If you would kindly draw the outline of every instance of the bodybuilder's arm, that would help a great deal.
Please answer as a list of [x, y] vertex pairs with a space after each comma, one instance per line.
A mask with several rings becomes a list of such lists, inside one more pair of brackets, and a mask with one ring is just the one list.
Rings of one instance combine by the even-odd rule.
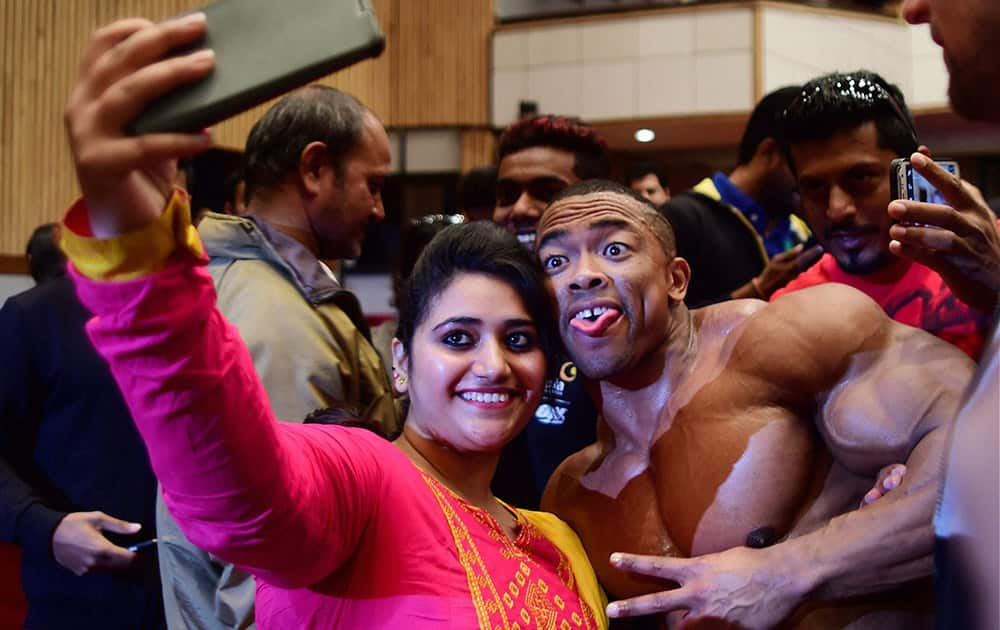
[[899, 460], [906, 463], [907, 473], [896, 490], [864, 510], [848, 512], [831, 520], [828, 525], [810, 534], [790, 541], [779, 550], [805, 579], [803, 586], [823, 597], [839, 597], [883, 589], [931, 572], [933, 540], [931, 522], [940, 484], [941, 461], [949, 428], [956, 415], [964, 389], [970, 379], [975, 366], [958, 350], [922, 332], [885, 320], [863, 349], [849, 357], [849, 367], [827, 399], [820, 420], [820, 429], [832, 454], [843, 465], [857, 474], [870, 475], [885, 465]]

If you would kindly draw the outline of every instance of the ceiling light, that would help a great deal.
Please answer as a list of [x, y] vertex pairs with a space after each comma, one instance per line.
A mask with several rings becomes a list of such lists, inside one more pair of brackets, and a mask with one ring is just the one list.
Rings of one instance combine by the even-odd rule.
[[634, 133], [634, 137], [637, 142], [644, 143], [652, 142], [656, 138], [655, 132], [651, 129], [645, 128], [641, 128]]

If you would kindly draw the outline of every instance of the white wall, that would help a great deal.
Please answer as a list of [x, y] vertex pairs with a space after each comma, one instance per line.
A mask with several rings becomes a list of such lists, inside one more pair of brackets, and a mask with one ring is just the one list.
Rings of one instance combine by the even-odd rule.
[[914, 27], [886, 18], [764, 5], [760, 9], [761, 31], [760, 50], [754, 50], [754, 9], [707, 7], [635, 17], [616, 17], [579, 23], [518, 27], [494, 33], [492, 60], [492, 124], [503, 128], [517, 118], [519, 100], [537, 101], [540, 112], [579, 116], [591, 122], [684, 115], [748, 111], [754, 105], [754, 55], [761, 55], [762, 94], [789, 84], [800, 83], [831, 71], [872, 70], [901, 87], [909, 105], [916, 107], [946, 106], [947, 72], [937, 46], [931, 40], [928, 27]]
[[410, 130], [405, 132], [405, 170], [407, 174], [458, 171], [461, 167], [461, 141], [459, 131], [455, 129], [432, 129], [428, 130]]
[[872, 70], [900, 87], [910, 108], [946, 106], [948, 74], [939, 47], [932, 41], [928, 26], [914, 27], [898, 22], [883, 21], [866, 18], [814, 13], [768, 6], [762, 14], [763, 66], [763, 89], [765, 93], [786, 85], [800, 83], [832, 71]]
[[933, 40], [930, 33], [930, 25], [908, 26], [911, 42], [911, 75], [912, 79], [911, 92], [906, 94], [912, 106], [935, 105], [944, 105], [948, 103], [948, 94], [949, 73], [943, 59], [942, 50]]
[[29, 275], [19, 274], [0, 274], [0, 306], [4, 303], [8, 297], [19, 293], [33, 287], [35, 284], [33, 280]]
[[743, 111], [753, 105], [752, 9], [746, 8], [677, 13], [500, 31], [493, 36], [492, 123], [500, 128], [517, 118], [519, 100], [537, 101], [540, 112], [579, 116], [589, 121], [611, 120], [681, 114]]
[[391, 278], [389, 274], [359, 274], [346, 271], [343, 275], [343, 286], [353, 292], [358, 297], [365, 315], [395, 315], [396, 309], [391, 306], [392, 293]]

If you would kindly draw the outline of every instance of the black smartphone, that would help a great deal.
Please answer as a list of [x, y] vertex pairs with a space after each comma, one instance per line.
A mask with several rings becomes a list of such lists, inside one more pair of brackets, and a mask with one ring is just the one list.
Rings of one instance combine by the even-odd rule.
[[379, 55], [384, 48], [384, 36], [367, 0], [220, 0], [200, 9], [206, 16], [206, 34], [198, 44], [175, 52], [183, 55], [202, 48], [211, 48], [215, 53], [215, 66], [211, 74], [201, 81], [184, 86], [151, 103], [129, 126], [129, 132], [135, 135], [158, 132], [196, 132], [272, 98], [362, 60]]
[[159, 542], [157, 538], [146, 540], [126, 547], [127, 550], [133, 552], [137, 552], [141, 551], [145, 549], [154, 548], [157, 543]]
[[[936, 188], [920, 174], [913, 169], [909, 160], [903, 159], [896, 159], [891, 162], [890, 169], [891, 199], [905, 199], [938, 204], [947, 204], [947, 202]], [[955, 176], [959, 176], [959, 166], [954, 160], [935, 160], [936, 163]]]

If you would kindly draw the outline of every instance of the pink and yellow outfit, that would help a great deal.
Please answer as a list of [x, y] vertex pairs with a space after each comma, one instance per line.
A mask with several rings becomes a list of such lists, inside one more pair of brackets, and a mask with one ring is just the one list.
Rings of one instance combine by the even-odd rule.
[[67, 215], [64, 240], [81, 300], [96, 316], [88, 325], [89, 335], [112, 369], [144, 439], [170, 511], [194, 544], [257, 575], [257, 622], [261, 628], [481, 628], [485, 630], [527, 628], [607, 628], [603, 596], [577, 536], [561, 521], [551, 514], [516, 510], [520, 528], [511, 541], [489, 514], [471, 505], [414, 466], [398, 448], [365, 430], [276, 422], [238, 333], [215, 308], [213, 283], [201, 264], [205, 257], [190, 221], [185, 195], [177, 192], [158, 222], [112, 240], [91, 239], [84, 206], [78, 202]]

